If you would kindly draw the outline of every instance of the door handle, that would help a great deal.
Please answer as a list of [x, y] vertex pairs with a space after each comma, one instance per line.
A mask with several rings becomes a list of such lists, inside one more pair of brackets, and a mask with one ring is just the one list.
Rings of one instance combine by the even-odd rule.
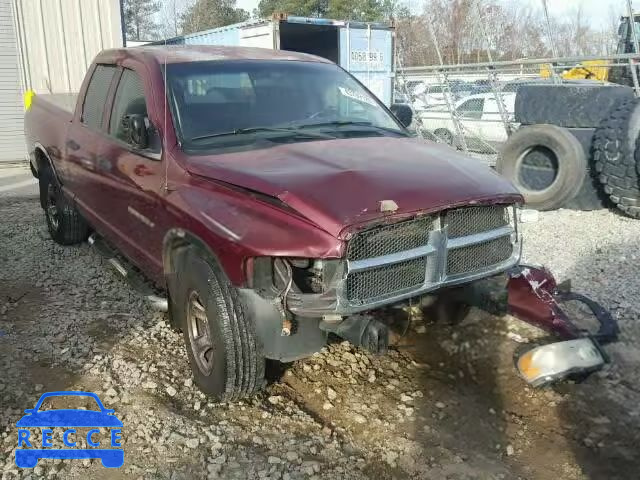
[[66, 142], [67, 149], [68, 148], [75, 151], [79, 150], [81, 147], [78, 143], [71, 139]]

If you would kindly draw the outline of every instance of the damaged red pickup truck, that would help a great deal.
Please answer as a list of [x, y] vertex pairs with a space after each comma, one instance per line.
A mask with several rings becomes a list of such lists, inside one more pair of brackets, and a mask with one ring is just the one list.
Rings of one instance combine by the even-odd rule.
[[[395, 116], [352, 76], [328, 60], [304, 54], [261, 49], [209, 47], [144, 47], [101, 52], [94, 61], [74, 104], [72, 96], [36, 95], [24, 117], [33, 174], [39, 178], [41, 202], [52, 239], [66, 245], [99, 238], [110, 244], [166, 293], [171, 322], [183, 332], [195, 380], [203, 391], [224, 400], [253, 393], [263, 385], [265, 359], [291, 361], [319, 351], [331, 333], [378, 353], [386, 351], [389, 335], [383, 308], [422, 304], [429, 315], [462, 316], [470, 305], [513, 314], [558, 334], [565, 341], [533, 349], [518, 360], [519, 371], [532, 385], [599, 368], [606, 359], [598, 344], [615, 338], [617, 330], [609, 314], [593, 302], [559, 288], [546, 270], [521, 266], [516, 207], [523, 199], [516, 189], [492, 170], [448, 147], [412, 138], [406, 129], [412, 113], [398, 108]], [[597, 335], [588, 335], [573, 325], [558, 306], [565, 299], [585, 299], [603, 325]]]

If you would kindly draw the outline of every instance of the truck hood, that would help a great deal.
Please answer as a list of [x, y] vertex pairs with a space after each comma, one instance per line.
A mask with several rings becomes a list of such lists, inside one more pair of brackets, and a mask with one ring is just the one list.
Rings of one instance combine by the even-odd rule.
[[522, 198], [514, 186], [480, 161], [456, 152], [448, 147], [413, 138], [369, 137], [367, 138], [326, 140], [286, 144], [240, 152], [188, 157], [187, 168], [192, 174], [237, 186], [276, 198], [337, 238], [346, 227], [368, 222], [390, 214], [381, 211], [381, 201], [391, 200], [398, 206], [394, 213], [399, 215], [435, 211], [466, 204], [485, 203], [520, 202]]

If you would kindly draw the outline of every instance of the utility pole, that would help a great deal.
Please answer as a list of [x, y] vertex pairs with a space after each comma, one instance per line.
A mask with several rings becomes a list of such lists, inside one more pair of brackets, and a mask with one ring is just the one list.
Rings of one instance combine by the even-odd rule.
[[554, 38], [552, 31], [549, 14], [546, 0], [542, 0], [544, 14], [546, 23], [548, 39], [549, 39], [551, 46], [552, 54], [554, 58], [558, 58], [558, 53]]

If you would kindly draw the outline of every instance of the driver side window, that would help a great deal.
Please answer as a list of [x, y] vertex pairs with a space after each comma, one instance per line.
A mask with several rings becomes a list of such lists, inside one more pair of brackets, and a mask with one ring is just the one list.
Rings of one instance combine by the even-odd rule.
[[[129, 143], [128, 133], [123, 119], [128, 115], [143, 115], [146, 119], [147, 115], [147, 108], [142, 83], [137, 73], [129, 69], [125, 69], [122, 74], [117, 89], [110, 119], [109, 134], [110, 135], [126, 143]], [[153, 147], [155, 143], [152, 140], [150, 150], [155, 151], [160, 151]]]

